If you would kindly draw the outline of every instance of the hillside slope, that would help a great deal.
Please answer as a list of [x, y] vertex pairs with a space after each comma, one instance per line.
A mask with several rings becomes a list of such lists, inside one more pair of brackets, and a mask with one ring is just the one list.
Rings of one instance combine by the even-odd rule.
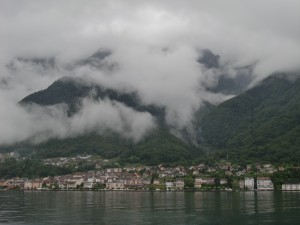
[[214, 148], [226, 150], [222, 152], [223, 156], [229, 152], [232, 158], [247, 159], [257, 159], [269, 161], [300, 161], [300, 79], [294, 80], [289, 79], [289, 76], [284, 74], [277, 74], [266, 79], [257, 86], [236, 97], [224, 102], [201, 119], [201, 133], [206, 143]]
[[69, 114], [77, 113], [76, 112], [80, 107], [80, 100], [87, 97], [93, 98], [94, 100], [98, 100], [106, 98], [123, 104], [127, 106], [132, 108], [137, 111], [143, 112], [147, 111], [154, 116], [160, 119], [164, 117], [164, 109], [153, 105], [145, 105], [141, 104], [139, 97], [136, 92], [120, 92], [116, 90], [111, 89], [102, 87], [101, 85], [97, 85], [79, 78], [63, 77], [55, 82], [46, 89], [41, 91], [36, 92], [27, 96], [19, 102], [24, 105], [34, 103], [42, 106], [46, 106], [64, 103], [69, 106]]
[[[46, 89], [28, 96], [21, 101], [22, 105], [32, 104], [51, 105], [62, 103], [69, 105], [69, 116], [75, 115], [80, 106], [81, 99], [86, 97], [93, 98], [97, 100], [106, 98], [123, 104], [137, 111], [150, 113], [158, 122], [158, 127], [142, 141], [135, 143], [112, 132], [107, 131], [105, 135], [100, 136], [93, 133], [88, 133], [83, 136], [61, 140], [50, 140], [45, 143], [36, 146], [28, 145], [19, 145], [28, 152], [33, 151], [41, 157], [67, 156], [84, 153], [92, 153], [100, 155], [106, 158], [117, 158], [123, 162], [139, 162], [147, 164], [155, 164], [163, 162], [175, 162], [202, 158], [212, 153], [209, 157], [216, 160], [228, 157], [233, 160], [247, 162], [258, 161], [281, 162], [300, 162], [300, 79], [290, 79], [298, 74], [277, 74], [267, 78], [255, 87], [229, 100], [222, 103], [217, 107], [207, 103], [205, 108], [201, 108], [194, 119], [194, 128], [197, 132], [196, 138], [188, 137], [188, 133], [182, 135], [184, 141], [170, 133], [164, 120], [165, 114], [165, 108], [152, 105], [142, 105], [137, 92], [121, 92], [71, 78], [64, 78], [55, 82]], [[194, 140], [189, 142], [189, 138]]]
[[81, 79], [67, 78], [65, 77], [55, 82], [46, 89], [32, 94], [19, 101], [24, 106], [32, 104], [37, 104], [42, 106], [46, 106], [64, 103], [69, 106], [69, 116], [71, 116], [79, 110], [81, 106], [80, 104], [82, 99], [88, 97], [97, 100], [106, 98], [120, 103], [139, 112], [148, 112], [157, 120], [158, 126], [153, 132], [140, 142], [134, 143], [127, 139], [122, 138], [115, 133], [108, 131], [102, 136], [92, 133], [88, 133], [83, 136], [61, 140], [54, 139], [35, 146], [29, 145], [26, 148], [28, 152], [33, 151], [39, 156], [44, 157], [68, 156], [85, 153], [92, 154], [97, 154], [105, 158], [112, 158], [117, 157], [124, 162], [141, 162], [147, 164], [155, 164], [165, 162], [177, 162], [181, 160], [188, 160], [193, 158], [202, 154], [202, 152], [194, 146], [186, 143], [169, 132], [164, 121], [165, 113], [164, 108], [151, 105], [143, 105], [140, 100], [136, 92], [120, 92], [116, 90], [106, 88], [93, 84], [85, 82]]

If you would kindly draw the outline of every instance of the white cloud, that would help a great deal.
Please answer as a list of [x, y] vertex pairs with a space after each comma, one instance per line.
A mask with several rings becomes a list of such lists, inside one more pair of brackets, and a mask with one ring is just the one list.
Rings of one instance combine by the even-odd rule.
[[[137, 90], [144, 103], [166, 106], [166, 121], [173, 127], [180, 129], [189, 125], [194, 113], [204, 101], [218, 103], [230, 97], [219, 93], [215, 94], [209, 92], [205, 89], [215, 85], [220, 75], [225, 73], [231, 78], [237, 74], [237, 68], [253, 64], [253, 85], [273, 72], [282, 70], [299, 69], [300, 49], [300, 32], [297, 28], [300, 20], [300, 2], [296, 0], [267, 0], [263, 1], [217, 0], [208, 1], [200, 0], [183, 1], [179, 0], [152, 1], [134, 0], [123, 1], [119, 0], [61, 1], [44, 1], [34, 0], [23, 2], [12, 0], [0, 0], [0, 6], [0, 89], [1, 98], [0, 123], [5, 125], [0, 127], [1, 143], [21, 140], [39, 132], [48, 136], [62, 137], [67, 131], [73, 134], [82, 130], [100, 130], [104, 127], [119, 132], [124, 131], [123, 126], [130, 128], [125, 136], [137, 140], [153, 126], [150, 115], [140, 114], [117, 104], [105, 101], [101, 103], [86, 103], [80, 114], [76, 115], [78, 120], [59, 124], [45, 122], [42, 132], [39, 127], [35, 127], [30, 123], [34, 116], [40, 116], [39, 109], [31, 115], [16, 105], [19, 100], [31, 93], [45, 88], [62, 76], [89, 77], [105, 86], [120, 90], [128, 89]], [[86, 66], [74, 68], [70, 66], [79, 59], [86, 58], [99, 48], [112, 49], [113, 54], [105, 60], [109, 63], [118, 63], [118, 67], [112, 72], [105, 70], [99, 71]], [[198, 50], [208, 48], [221, 56], [221, 69], [208, 70], [197, 64]], [[18, 57], [27, 58], [55, 58], [55, 66], [47, 68], [29, 61], [16, 60]], [[52, 112], [61, 119], [66, 120], [63, 109]], [[96, 114], [101, 111], [104, 116], [100, 123]], [[46, 121], [54, 117], [46, 114], [46, 118], [33, 118]], [[130, 114], [139, 115], [131, 119]], [[123, 113], [126, 119], [122, 120]], [[116, 126], [117, 121], [120, 126]]]
[[1, 127], [0, 132], [0, 143], [7, 145], [28, 140], [34, 143], [39, 143], [47, 140], [53, 138], [61, 139], [83, 135], [90, 132], [95, 132], [101, 135], [110, 132], [116, 133], [124, 138], [133, 140], [134, 142], [138, 142], [156, 127], [156, 121], [148, 112], [138, 112], [119, 103], [111, 101], [107, 99], [102, 101], [95, 101], [84, 99], [82, 109], [72, 117], [68, 117], [67, 112], [67, 106], [62, 104], [58, 105], [43, 107], [35, 105], [31, 105], [24, 108], [19, 105], [11, 103], [1, 99], [0, 103], [6, 105], [6, 109], [0, 108]]

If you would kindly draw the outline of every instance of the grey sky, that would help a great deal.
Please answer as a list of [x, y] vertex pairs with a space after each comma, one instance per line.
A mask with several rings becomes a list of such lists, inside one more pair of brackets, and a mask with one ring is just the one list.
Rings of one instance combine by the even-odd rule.
[[[63, 137], [66, 132], [74, 134], [77, 132], [70, 132], [75, 122], [70, 120], [61, 128], [61, 134], [55, 134], [55, 129], [44, 123], [45, 130], [32, 124], [33, 117], [39, 115], [38, 110], [32, 116], [15, 104], [25, 96], [35, 91], [43, 89], [59, 78], [65, 76], [89, 76], [101, 83], [118, 89], [126, 87], [137, 90], [145, 103], [151, 103], [165, 106], [167, 110], [166, 120], [173, 127], [180, 129], [189, 125], [194, 112], [206, 101], [217, 103], [233, 96], [207, 92], [205, 87], [214, 86], [220, 75], [225, 73], [233, 78], [240, 67], [253, 65], [253, 85], [270, 74], [277, 71], [298, 69], [300, 56], [300, 1], [296, 0], [191, 0], [187, 1], [171, 0], [154, 0], [150, 1], [136, 0], [59, 1], [33, 0], [22, 1], [14, 0], [0, 0], [0, 105], [0, 123], [3, 124], [0, 129], [0, 143], [9, 143], [29, 138], [44, 131], [51, 137]], [[112, 72], [95, 70], [85, 66], [78, 68], [69, 69], [68, 65], [72, 65], [75, 61], [88, 57], [99, 49], [111, 49], [114, 53], [106, 59], [107, 63], [118, 63], [118, 69]], [[106, 102], [85, 104], [95, 111], [82, 109], [82, 130], [96, 130], [108, 123], [104, 122], [97, 127], [90, 127], [91, 122], [84, 119], [92, 115], [97, 121], [97, 112], [101, 112], [99, 105], [103, 105], [106, 109], [113, 109], [116, 116], [113, 120], [107, 117], [107, 121], [118, 121], [120, 112], [125, 112], [130, 122], [128, 110], [121, 106]], [[221, 68], [208, 70], [196, 63], [201, 49], [209, 49], [221, 56]], [[51, 58], [55, 58], [56, 65], [52, 68], [44, 68], [31, 63], [18, 60], [18, 58]], [[131, 137], [135, 136], [134, 129], [143, 134], [155, 125], [150, 115], [139, 115], [145, 122], [140, 119], [141, 127], [135, 124]], [[60, 108], [59, 114], [64, 121], [64, 115]], [[49, 115], [50, 125], [54, 115]], [[106, 127], [111, 130], [111, 124]], [[117, 132], [123, 133], [122, 129]], [[22, 129], [17, 128], [22, 125]]]

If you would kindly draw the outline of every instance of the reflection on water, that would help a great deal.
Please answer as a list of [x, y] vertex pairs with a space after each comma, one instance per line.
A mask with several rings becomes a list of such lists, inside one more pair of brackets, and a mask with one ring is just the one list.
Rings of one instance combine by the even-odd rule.
[[26, 192], [0, 191], [0, 224], [4, 223], [11, 224], [101, 224], [105, 225], [120, 224], [229, 224], [299, 224], [300, 218], [300, 192], [294, 192], [179, 192], [128, 192], [124, 191], [100, 192], [62, 192]]

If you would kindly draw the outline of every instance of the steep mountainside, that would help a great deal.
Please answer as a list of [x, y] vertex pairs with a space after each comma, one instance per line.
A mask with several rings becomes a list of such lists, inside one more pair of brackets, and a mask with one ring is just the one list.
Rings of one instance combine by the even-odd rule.
[[[147, 164], [155, 164], [163, 162], [176, 162], [184, 160], [191, 160], [203, 157], [206, 153], [210, 153], [210, 159], [228, 158], [248, 162], [255, 161], [284, 162], [300, 162], [300, 79], [292, 79], [296, 74], [276, 74], [264, 80], [260, 84], [238, 96], [224, 102], [217, 107], [208, 103], [198, 111], [193, 121], [197, 136], [190, 138], [188, 132], [181, 135], [185, 140], [194, 139], [190, 142], [184, 141], [172, 135], [164, 121], [165, 108], [142, 104], [136, 92], [120, 92], [116, 90], [105, 88], [94, 84], [86, 83], [79, 79], [64, 78], [55, 82], [45, 90], [30, 95], [23, 99], [20, 103], [24, 105], [28, 104], [51, 105], [62, 103], [69, 105], [69, 116], [75, 114], [80, 107], [80, 100], [88, 96], [95, 99], [102, 99], [106, 98], [123, 104], [137, 111], [150, 113], [158, 122], [158, 127], [142, 141], [137, 143], [122, 138], [118, 135], [109, 131], [104, 135], [100, 136], [93, 133], [88, 133], [83, 136], [61, 140], [52, 140], [36, 146], [20, 144], [22, 150], [35, 152], [42, 157], [68, 156], [83, 153], [95, 153], [107, 158], [118, 157], [121, 162], [141, 162]], [[205, 149], [204, 153], [201, 149]]]
[[223, 155], [230, 153], [231, 157], [235, 158], [252, 159], [258, 159], [270, 161], [300, 161], [300, 79], [296, 80], [289, 79], [291, 75], [278, 74], [268, 78], [255, 87], [236, 97], [224, 102], [201, 119], [201, 135], [208, 145], [218, 149], [225, 149]]
[[92, 98], [96, 100], [107, 98], [111, 100], [119, 102], [127, 106], [132, 108], [137, 111], [143, 112], [147, 111], [154, 116], [160, 119], [164, 117], [164, 109], [153, 105], [145, 105], [141, 104], [140, 100], [136, 92], [120, 92], [87, 82], [79, 78], [64, 77], [56, 81], [46, 89], [41, 91], [36, 92], [26, 97], [19, 102], [22, 104], [32, 104], [32, 103], [44, 106], [57, 104], [64, 103], [69, 106], [69, 113], [70, 115], [76, 112], [80, 107], [80, 100], [86, 97]]
[[45, 158], [63, 156], [70, 156], [76, 154], [81, 154], [85, 153], [90, 154], [96, 154], [100, 155], [104, 158], [109, 158], [107, 159], [118, 157], [120, 162], [123, 162], [151, 164], [155, 165], [164, 162], [176, 162], [190, 160], [203, 153], [199, 150], [189, 146], [179, 139], [164, 129], [156, 129], [147, 138], [135, 144], [128, 140], [121, 138], [117, 135], [111, 133], [101, 136], [94, 134], [89, 134], [75, 138], [71, 138], [62, 140], [51, 140], [43, 144], [36, 146], [33, 148], [36, 152], [38, 156]]
[[143, 140], [137, 143], [122, 138], [118, 135], [112, 132], [107, 131], [105, 135], [100, 136], [93, 133], [89, 133], [83, 136], [61, 140], [51, 140], [45, 143], [36, 146], [28, 145], [26, 147], [27, 151], [35, 151], [37, 155], [44, 157], [68, 156], [76, 154], [87, 153], [95, 153], [107, 158], [119, 157], [120, 160], [126, 162], [141, 162], [149, 164], [155, 164], [163, 162], [175, 162], [177, 161], [191, 159], [202, 154], [200, 150], [186, 143], [169, 132], [165, 124], [164, 119], [165, 112], [164, 108], [151, 105], [143, 105], [140, 100], [136, 92], [132, 92], [122, 93], [112, 89], [108, 89], [97, 85], [85, 82], [81, 79], [67, 78], [62, 78], [54, 83], [46, 89], [32, 94], [26, 97], [19, 102], [23, 105], [32, 104], [36, 104], [44, 106], [64, 103], [69, 106], [69, 116], [75, 114], [80, 108], [80, 100], [86, 97], [92, 98], [96, 100], [107, 98], [114, 101], [121, 103], [137, 111], [144, 112], [149, 112], [153, 117], [157, 119], [159, 127]]

